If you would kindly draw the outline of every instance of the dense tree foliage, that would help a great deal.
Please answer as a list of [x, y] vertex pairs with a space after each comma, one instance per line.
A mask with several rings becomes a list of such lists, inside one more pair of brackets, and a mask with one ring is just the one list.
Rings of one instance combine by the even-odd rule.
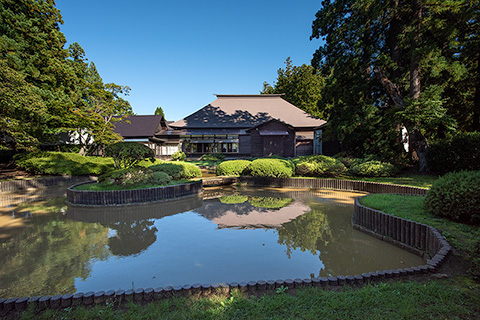
[[155, 161], [154, 154], [153, 150], [147, 146], [140, 143], [134, 142], [119, 142], [110, 145], [105, 148], [105, 152], [108, 157], [112, 157], [114, 160], [114, 165], [116, 169], [126, 169], [134, 167], [143, 160], [149, 160], [153, 163]]
[[378, 1], [340, 0], [333, 1], [325, 0], [313, 23], [311, 38], [322, 38], [325, 42], [314, 54], [312, 65], [320, 70], [327, 78], [319, 105], [321, 111], [328, 114], [332, 132], [344, 145], [345, 149], [356, 155], [378, 154], [387, 159], [398, 159], [403, 152], [402, 128], [407, 129], [410, 155], [413, 160], [419, 161], [421, 171], [426, 169], [425, 157], [428, 140], [442, 138], [458, 130], [478, 130], [478, 61], [478, 25], [479, 1], [454, 0], [450, 1], [424, 0], [407, 1], [393, 0]]
[[155, 113], [154, 114], [156, 115], [160, 115], [164, 117], [165, 119], [165, 115], [162, 107], [160, 106], [155, 109]]
[[88, 145], [109, 143], [119, 138], [112, 131], [112, 121], [125, 114], [131, 113], [131, 106], [119, 96], [128, 93], [129, 88], [112, 84], [104, 84], [93, 63], [87, 64], [83, 49], [76, 43], [72, 44], [68, 50], [64, 48], [66, 40], [60, 29], [62, 22], [60, 12], [55, 6], [55, 0], [1, 0], [0, 13], [0, 148], [34, 150], [41, 144], [58, 144], [61, 133], [71, 134], [76, 131], [75, 138], [84, 146], [83, 150], [87, 153], [91, 151]]
[[304, 64], [300, 66], [294, 66], [290, 58], [287, 58], [285, 62], [285, 69], [280, 68], [277, 72], [277, 79], [273, 84], [273, 86], [266, 82], [264, 82], [261, 94], [285, 94], [284, 99], [301, 109], [311, 114], [320, 118], [324, 118], [324, 114], [317, 108], [317, 104], [321, 96], [321, 91], [324, 84], [324, 78], [311, 66]]

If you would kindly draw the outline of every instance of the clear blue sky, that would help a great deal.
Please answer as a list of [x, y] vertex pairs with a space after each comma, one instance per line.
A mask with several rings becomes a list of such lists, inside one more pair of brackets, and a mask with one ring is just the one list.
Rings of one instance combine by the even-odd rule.
[[64, 22], [61, 28], [69, 43], [78, 42], [83, 48], [89, 61], [93, 61], [104, 81], [131, 86], [131, 93], [127, 98], [136, 114], [153, 114], [156, 107], [161, 105], [168, 120], [179, 120], [212, 102], [215, 98], [214, 94], [258, 94], [264, 81], [271, 83], [276, 79], [278, 68], [283, 67], [285, 59], [290, 56], [294, 65], [309, 64], [314, 52], [320, 45], [320, 40], [309, 40], [312, 23], [320, 6], [321, 0], [248, 0], [240, 1], [218, 0], [175, 1], [153, 0], [56, 0], [56, 6], [60, 9]]

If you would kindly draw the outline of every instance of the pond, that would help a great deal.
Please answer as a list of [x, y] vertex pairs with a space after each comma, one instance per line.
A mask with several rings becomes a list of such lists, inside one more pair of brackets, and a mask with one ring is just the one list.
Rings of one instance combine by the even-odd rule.
[[[147, 205], [101, 208], [69, 207], [64, 206], [64, 188], [43, 189], [32, 194], [9, 194], [2, 197], [0, 216], [0, 297], [47, 295], [106, 290], [130, 289], [199, 283], [212, 283], [321, 277], [358, 274], [371, 271], [409, 267], [423, 264], [423, 260], [419, 257], [367, 235], [352, 228], [353, 198], [363, 194], [323, 190], [298, 190], [263, 188], [222, 187], [205, 189], [204, 196]], [[36, 199], [43, 201], [29, 202]]]

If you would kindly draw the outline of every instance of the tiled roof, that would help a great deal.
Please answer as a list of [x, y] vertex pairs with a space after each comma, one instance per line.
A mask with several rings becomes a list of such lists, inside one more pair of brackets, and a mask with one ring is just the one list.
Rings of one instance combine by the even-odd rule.
[[249, 128], [273, 119], [277, 119], [291, 125], [296, 128], [317, 127], [327, 122], [309, 114], [283, 99], [280, 95], [277, 94], [273, 95], [217, 95], [217, 99], [208, 105], [183, 119], [169, 125], [176, 128]]
[[113, 125], [115, 126], [114, 131], [119, 134], [124, 138], [145, 137], [150, 137], [154, 136], [156, 132], [159, 127], [162, 116], [160, 115], [136, 115], [134, 116], [127, 116], [126, 120], [119, 122], [117, 122]]

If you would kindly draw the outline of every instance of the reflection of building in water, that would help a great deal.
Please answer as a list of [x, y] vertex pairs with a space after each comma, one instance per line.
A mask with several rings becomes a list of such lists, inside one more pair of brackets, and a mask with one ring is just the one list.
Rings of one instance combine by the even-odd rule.
[[[289, 201], [285, 207], [275, 209], [259, 208], [251, 204], [250, 200], [242, 203], [230, 204], [223, 203], [218, 199], [205, 201], [203, 206], [195, 211], [216, 224], [221, 228], [275, 228], [279, 227], [284, 223], [288, 222], [307, 212], [310, 208], [306, 205], [300, 202], [293, 202]], [[255, 197], [256, 202], [260, 201], [260, 197]]]

